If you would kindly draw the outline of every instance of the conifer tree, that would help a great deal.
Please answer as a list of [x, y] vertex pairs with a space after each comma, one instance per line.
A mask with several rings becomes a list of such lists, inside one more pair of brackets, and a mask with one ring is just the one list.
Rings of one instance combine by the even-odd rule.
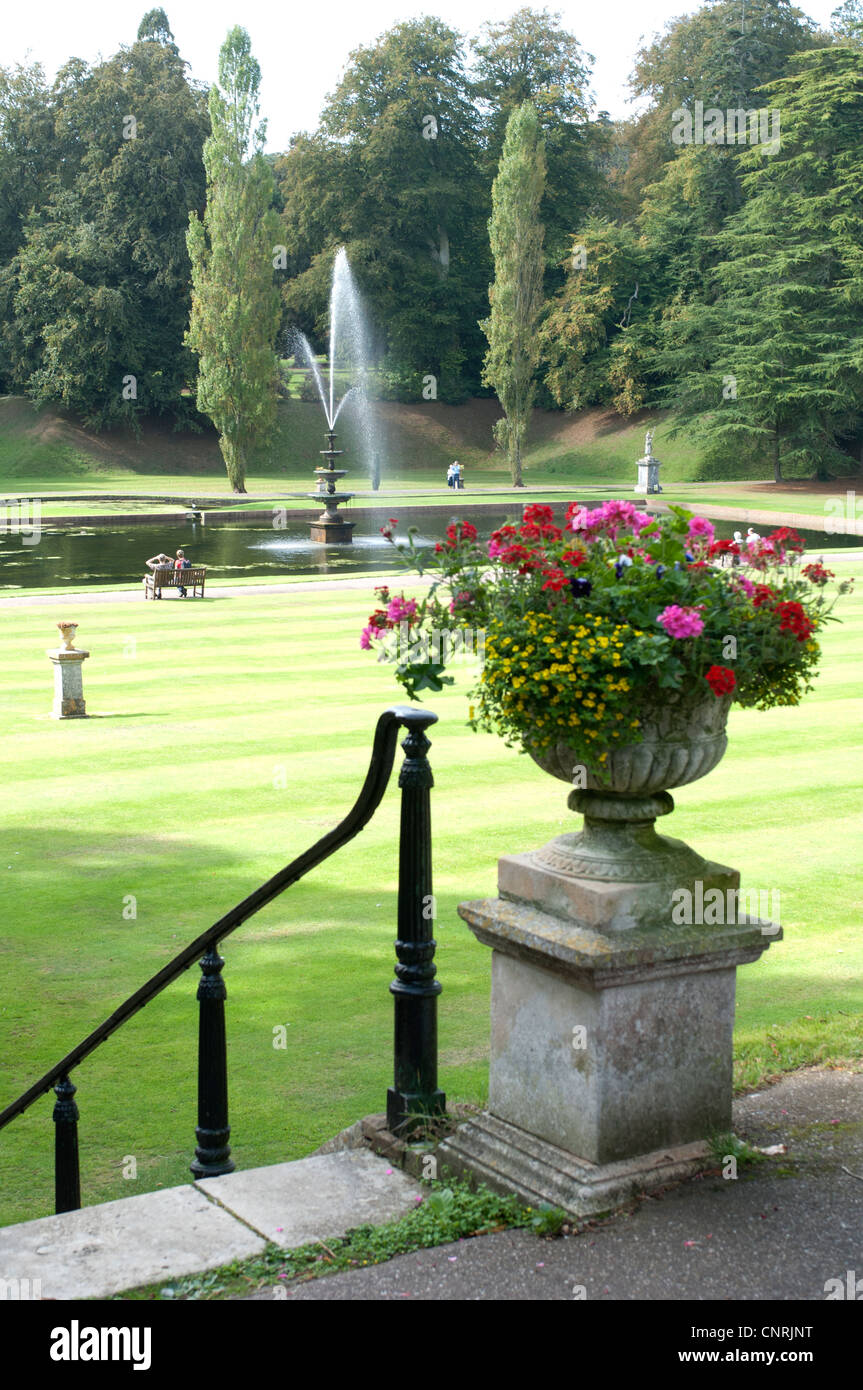
[[483, 381], [494, 388], [505, 415], [494, 426], [497, 441], [506, 448], [514, 487], [523, 487], [521, 457], [535, 392], [534, 375], [538, 360], [537, 327], [542, 305], [543, 269], [543, 227], [539, 220], [539, 208], [545, 184], [545, 154], [535, 107], [527, 101], [513, 112], [508, 122], [499, 168], [492, 190], [492, 214], [488, 225], [496, 278], [489, 288], [490, 316], [480, 324], [489, 342], [483, 370]]
[[280, 300], [273, 273], [274, 250], [279, 241], [279, 221], [273, 205], [274, 183], [271, 166], [263, 155], [266, 122], [258, 124], [260, 69], [251, 52], [249, 35], [237, 26], [228, 35], [219, 57], [219, 83], [210, 90], [209, 105], [212, 134], [203, 147], [207, 180], [207, 204], [202, 221], [192, 213], [187, 237], [192, 269], [192, 313], [186, 342], [199, 357], [197, 404], [219, 430], [220, 446], [233, 491], [243, 493], [250, 454], [268, 438], [275, 420], [277, 363], [273, 347], [280, 320]]

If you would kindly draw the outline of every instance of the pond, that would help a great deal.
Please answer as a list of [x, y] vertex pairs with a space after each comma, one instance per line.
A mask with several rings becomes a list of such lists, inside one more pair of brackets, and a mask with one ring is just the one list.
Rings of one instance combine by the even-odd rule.
[[[194, 565], [206, 565], [211, 576], [223, 584], [233, 579], [270, 578], [280, 575], [321, 577], [397, 569], [392, 547], [379, 532], [390, 512], [363, 511], [351, 546], [324, 546], [308, 540], [308, 521], [289, 521], [281, 530], [262, 524], [203, 525], [178, 518], [177, 524], [109, 526], [88, 529], [44, 526], [38, 544], [28, 545], [26, 535], [0, 534], [0, 588], [8, 593], [39, 587], [123, 584], [141, 580], [147, 558], [162, 551], [172, 554], [181, 547]], [[417, 542], [430, 547], [443, 535], [447, 524], [459, 514], [472, 517], [483, 537], [512, 517], [516, 508], [457, 512], [446, 509], [414, 513], [414, 523], [421, 527]], [[861, 538], [803, 531], [809, 549], [816, 553], [861, 545]], [[740, 522], [715, 522], [718, 537], [730, 537]], [[769, 527], [757, 527], [764, 535]]]

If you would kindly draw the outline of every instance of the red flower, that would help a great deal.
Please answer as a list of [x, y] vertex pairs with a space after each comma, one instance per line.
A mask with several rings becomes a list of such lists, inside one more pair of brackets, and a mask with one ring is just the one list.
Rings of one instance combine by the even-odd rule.
[[571, 529], [571, 524], [575, 516], [579, 511], [584, 510], [583, 504], [576, 502], [572, 502], [568, 507], [566, 512], [565, 521], [567, 529]]
[[551, 524], [539, 524], [532, 522], [525, 522], [519, 528], [519, 533], [522, 538], [533, 540], [545, 539], [552, 540], [560, 540], [563, 532], [557, 527]]
[[525, 507], [523, 513], [523, 521], [526, 523], [535, 523], [540, 526], [549, 525], [553, 524], [554, 518], [553, 507], [541, 504], [532, 504]]
[[585, 552], [577, 549], [568, 549], [560, 557], [561, 563], [565, 562], [575, 567], [582, 565], [586, 559]]
[[705, 679], [717, 697], [730, 693], [734, 690], [736, 683], [734, 672], [728, 668], [712, 665], [705, 674]]
[[531, 550], [519, 543], [515, 543], [500, 550], [497, 556], [501, 564], [518, 566], [519, 574], [525, 574], [532, 570], [540, 569], [545, 563], [545, 558], [541, 553], [535, 550]]
[[774, 590], [768, 585], [758, 584], [754, 586], [753, 601], [755, 608], [767, 603], [771, 603], [776, 597]]
[[446, 533], [449, 547], [455, 547], [461, 541], [473, 541], [477, 539], [478, 532], [475, 526], [467, 521], [459, 521], [448, 526]]
[[798, 642], [805, 641], [811, 634], [814, 629], [814, 624], [800, 604], [792, 601], [788, 601], [777, 604], [773, 611], [780, 617], [780, 631], [787, 631], [793, 633]]
[[802, 570], [802, 574], [814, 584], [822, 585], [827, 583], [831, 579], [835, 577], [834, 572], [827, 569], [819, 562], [806, 565]]
[[793, 528], [783, 526], [770, 533], [766, 538], [767, 542], [772, 542], [775, 547], [782, 550], [790, 550], [801, 554], [805, 548], [806, 543], [797, 531]]
[[708, 550], [708, 556], [712, 557], [718, 554], [723, 554], [740, 555], [740, 549], [736, 542], [732, 540], [721, 540], [712, 542]]
[[567, 577], [561, 569], [557, 567], [552, 567], [541, 572], [547, 577], [542, 586], [543, 590], [548, 589], [558, 591], [568, 586], [569, 581]]

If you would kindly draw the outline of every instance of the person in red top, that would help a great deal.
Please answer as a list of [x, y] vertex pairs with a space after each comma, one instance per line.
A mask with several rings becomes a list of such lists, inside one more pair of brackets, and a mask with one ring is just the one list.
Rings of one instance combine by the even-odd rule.
[[[177, 557], [173, 567], [178, 570], [191, 567], [190, 562], [185, 558], [183, 549], [179, 549], [176, 553]], [[187, 596], [187, 590], [181, 586], [178, 590], [179, 597], [184, 598]]]

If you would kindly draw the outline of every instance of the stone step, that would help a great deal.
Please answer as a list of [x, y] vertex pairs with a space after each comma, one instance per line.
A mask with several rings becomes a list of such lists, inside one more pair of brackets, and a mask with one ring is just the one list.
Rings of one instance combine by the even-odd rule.
[[598, 1165], [582, 1159], [510, 1123], [486, 1112], [464, 1124], [440, 1146], [437, 1155], [443, 1171], [448, 1168], [461, 1176], [472, 1175], [501, 1193], [513, 1193], [530, 1206], [549, 1204], [579, 1217], [615, 1209], [643, 1192], [677, 1182], [704, 1170], [712, 1161], [706, 1142], [671, 1147], [634, 1158]]
[[287, 1249], [318, 1240], [333, 1240], [359, 1224], [381, 1225], [412, 1211], [423, 1188], [399, 1169], [365, 1149], [352, 1149], [244, 1171], [0, 1228], [0, 1298], [35, 1297], [55, 1299], [103, 1298], [136, 1286], [201, 1273], [262, 1252], [268, 1241]]

